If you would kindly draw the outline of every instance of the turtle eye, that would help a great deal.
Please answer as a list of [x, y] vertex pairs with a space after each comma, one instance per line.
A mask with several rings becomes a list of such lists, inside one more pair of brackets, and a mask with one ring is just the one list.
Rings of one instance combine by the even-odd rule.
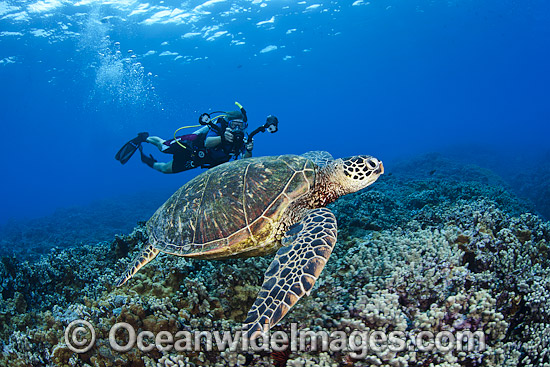
[[368, 168], [368, 170], [372, 170], [371, 171], [376, 169], [378, 165], [378, 161], [376, 159], [372, 158], [366, 160], [366, 168]]

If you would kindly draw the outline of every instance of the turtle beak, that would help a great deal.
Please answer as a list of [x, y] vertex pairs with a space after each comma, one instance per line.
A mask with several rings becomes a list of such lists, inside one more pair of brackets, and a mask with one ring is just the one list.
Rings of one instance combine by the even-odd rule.
[[374, 172], [380, 175], [384, 173], [384, 167], [382, 161], [380, 161], [378, 169]]

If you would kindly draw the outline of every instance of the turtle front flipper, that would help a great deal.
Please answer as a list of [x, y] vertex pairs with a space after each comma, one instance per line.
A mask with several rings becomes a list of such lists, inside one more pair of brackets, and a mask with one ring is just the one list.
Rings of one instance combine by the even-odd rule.
[[245, 329], [249, 338], [254, 338], [262, 332], [266, 332], [279, 321], [280, 321], [289, 310], [304, 294], [308, 295], [319, 275], [323, 269], [332, 251], [337, 239], [337, 222], [333, 213], [325, 208], [310, 210], [303, 220], [289, 229], [283, 241], [284, 246], [280, 248], [265, 274], [264, 282], [255, 302], [249, 312], [245, 321]]
[[159, 254], [159, 250], [149, 243], [132, 262], [125, 272], [119, 279], [116, 285], [118, 287], [122, 286], [126, 281], [130, 279], [133, 275], [139, 271], [139, 269], [152, 260]]

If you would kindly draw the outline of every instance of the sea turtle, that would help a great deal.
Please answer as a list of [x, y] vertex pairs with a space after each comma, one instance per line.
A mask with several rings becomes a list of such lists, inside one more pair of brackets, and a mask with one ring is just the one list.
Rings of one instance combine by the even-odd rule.
[[219, 259], [260, 256], [277, 251], [276, 256], [266, 271], [263, 285], [245, 321], [245, 329], [252, 338], [274, 326], [302, 296], [309, 293], [330, 255], [337, 239], [337, 222], [332, 212], [324, 207], [341, 196], [357, 191], [375, 182], [384, 171], [382, 162], [373, 157], [362, 155], [334, 160], [328, 152], [315, 151], [301, 155], [286, 155], [251, 158], [229, 162], [211, 169], [199, 175], [181, 187], [157, 210], [147, 223], [148, 243], [118, 281], [117, 286], [121, 286], [160, 252], [197, 259]]

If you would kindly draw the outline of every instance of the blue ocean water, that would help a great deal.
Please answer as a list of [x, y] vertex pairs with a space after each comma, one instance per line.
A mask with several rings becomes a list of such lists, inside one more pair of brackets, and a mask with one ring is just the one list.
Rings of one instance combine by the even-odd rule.
[[[122, 144], [143, 130], [169, 139], [177, 128], [195, 123], [202, 112], [234, 109], [237, 100], [247, 109], [252, 128], [263, 123], [269, 113], [278, 116], [281, 129], [275, 134], [259, 134], [255, 140], [254, 155], [273, 155], [323, 149], [337, 156], [369, 153], [383, 160], [389, 172], [393, 161], [427, 152], [450, 152], [476, 164], [488, 159], [513, 172], [520, 172], [548, 151], [550, 111], [548, 87], [550, 83], [550, 3], [541, 0], [487, 1], [462, 0], [446, 1], [409, 0], [305, 1], [264, 0], [242, 1], [211, 0], [207, 1], [18, 0], [0, 2], [0, 118], [3, 138], [0, 147], [2, 167], [0, 225], [14, 219], [41, 217], [61, 208], [148, 192], [172, 191], [201, 170], [163, 176], [142, 164], [137, 155], [123, 167], [113, 157]], [[160, 160], [170, 160], [148, 145], [144, 149]]]

